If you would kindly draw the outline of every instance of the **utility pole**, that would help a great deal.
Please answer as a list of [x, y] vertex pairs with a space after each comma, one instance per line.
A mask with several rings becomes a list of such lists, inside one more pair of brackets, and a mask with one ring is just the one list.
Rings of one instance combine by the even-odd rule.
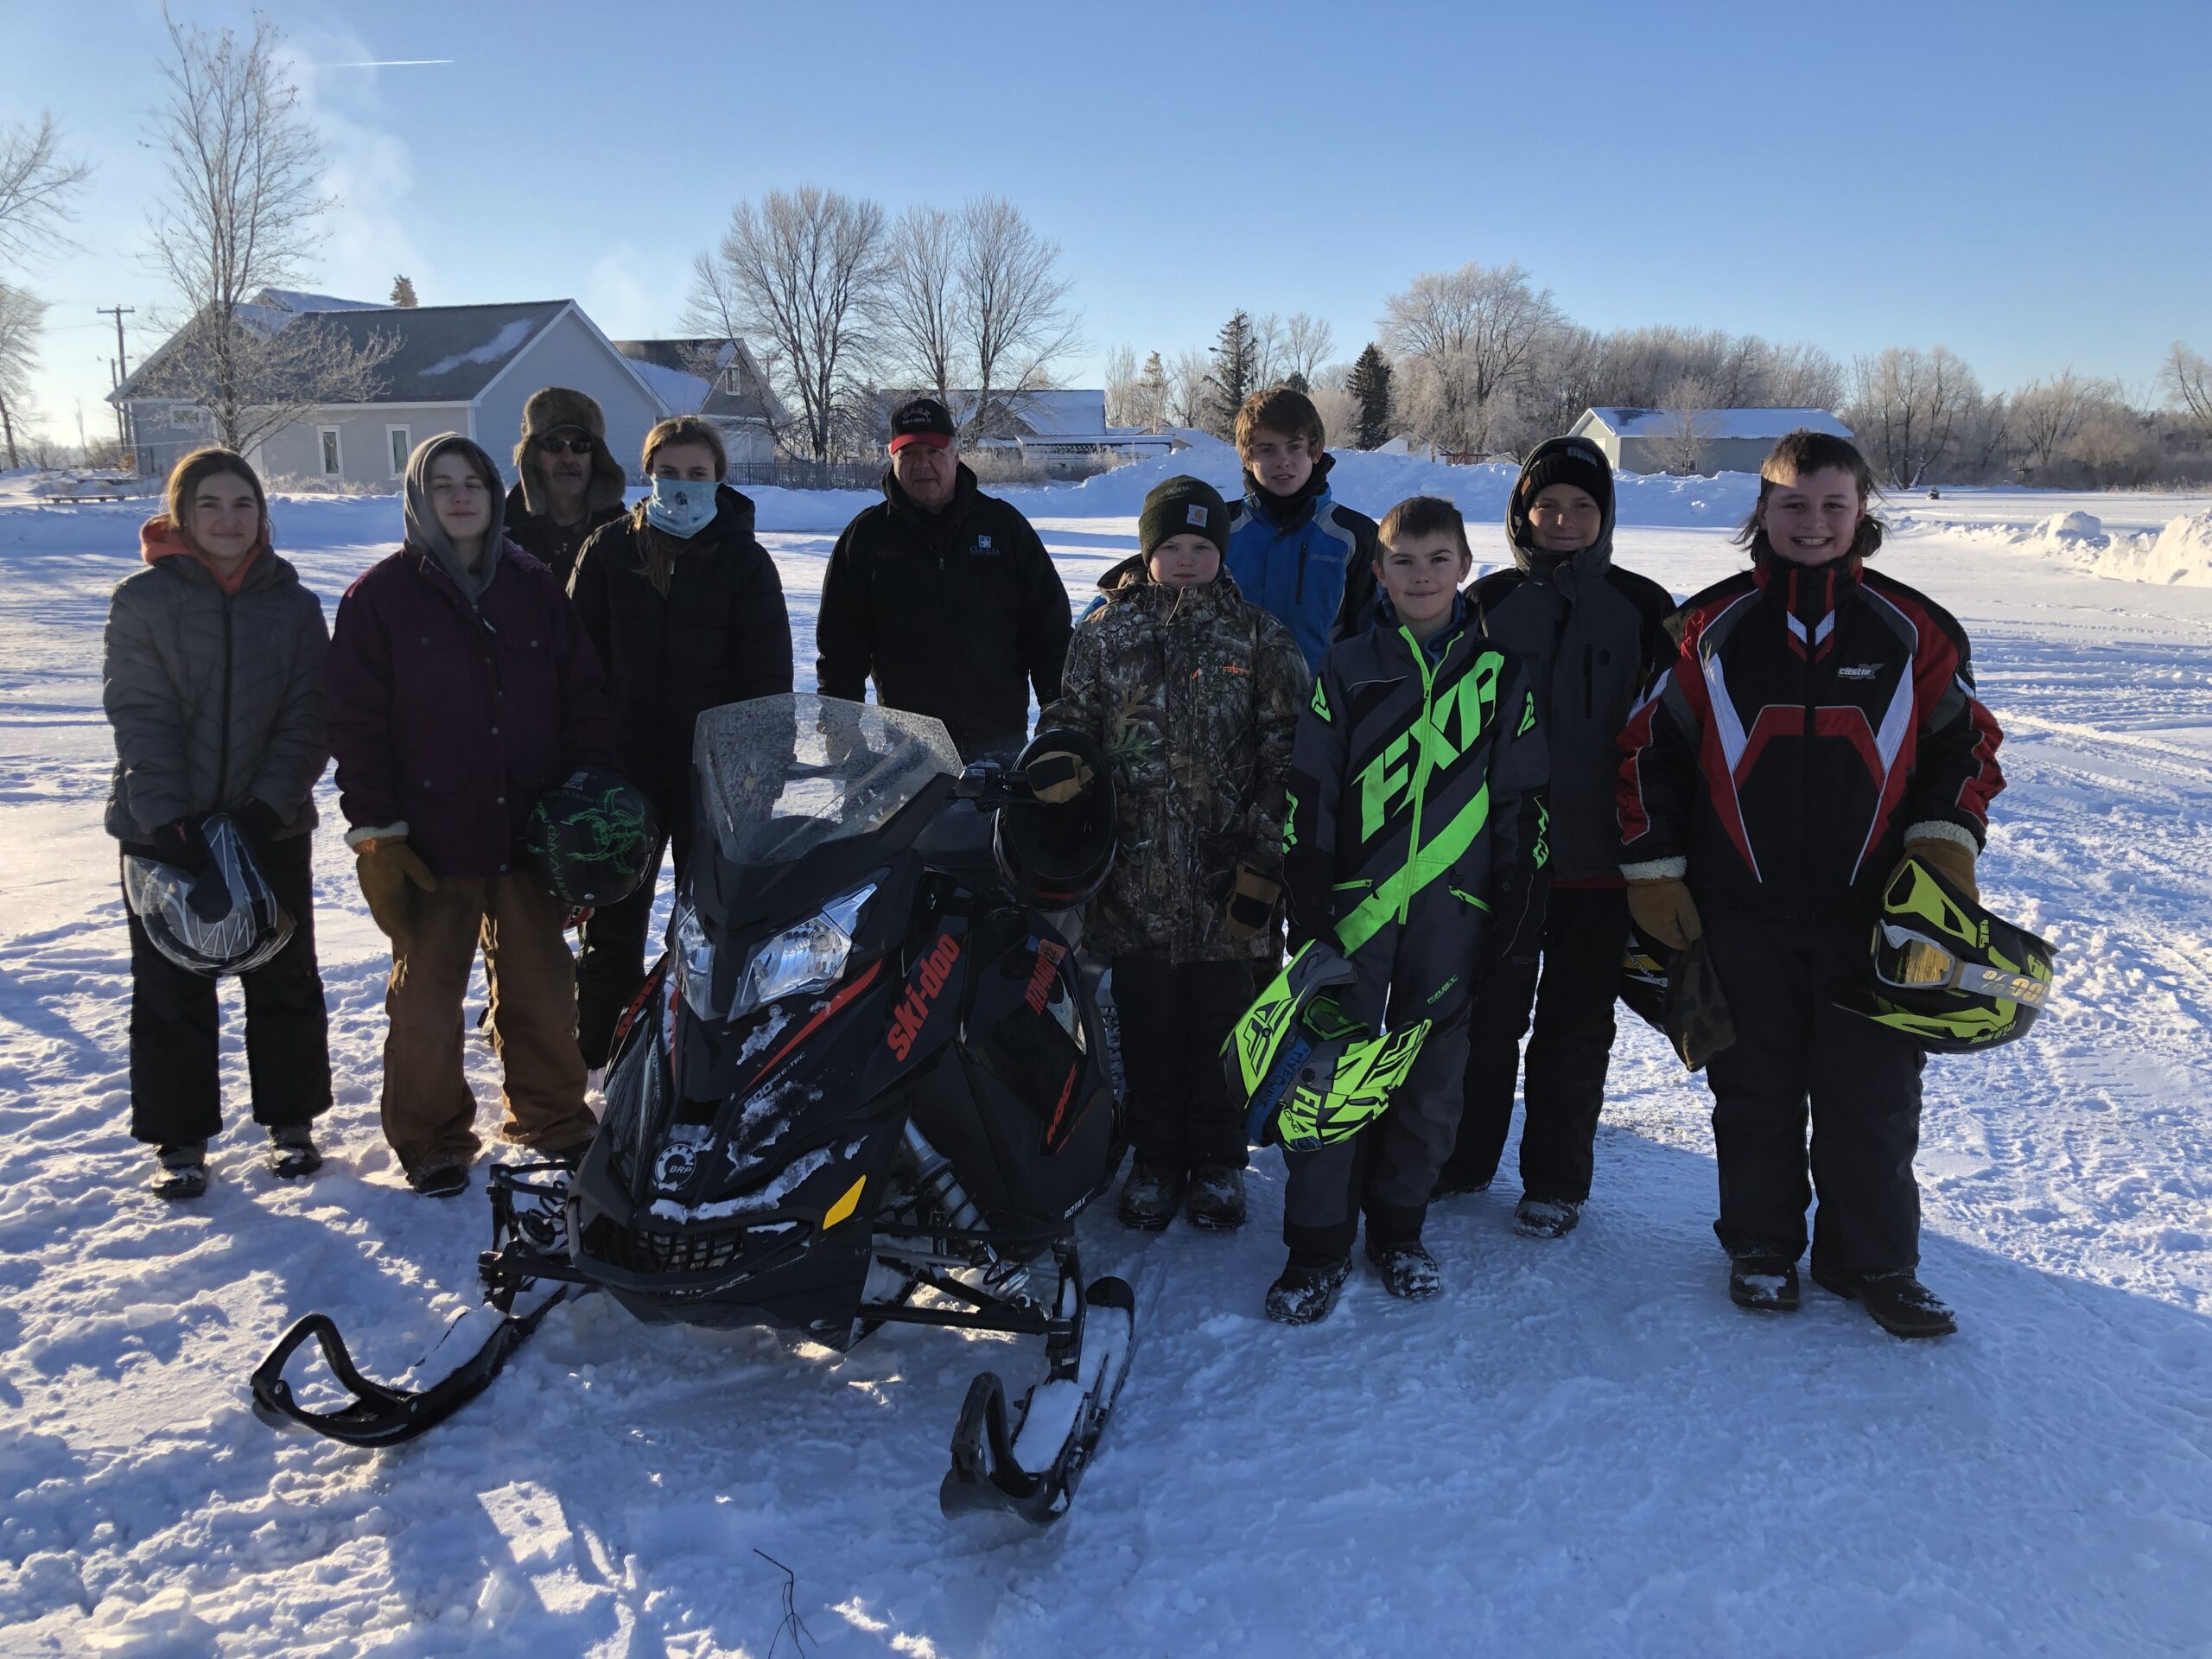
[[[114, 365], [118, 389], [128, 374], [127, 359], [124, 344], [123, 317], [128, 315], [135, 315], [135, 308], [117, 307], [95, 308], [97, 315], [114, 316], [116, 325], [118, 351]], [[119, 448], [127, 452], [131, 448], [125, 423], [125, 413], [119, 400], [116, 405]]]

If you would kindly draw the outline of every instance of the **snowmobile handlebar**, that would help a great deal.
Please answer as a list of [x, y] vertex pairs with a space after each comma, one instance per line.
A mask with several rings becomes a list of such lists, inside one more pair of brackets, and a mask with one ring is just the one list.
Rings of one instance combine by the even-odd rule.
[[982, 761], [967, 765], [954, 787], [952, 798], [974, 802], [981, 810], [990, 810], [1010, 804], [1036, 801], [1037, 797], [1026, 772], [995, 761]]

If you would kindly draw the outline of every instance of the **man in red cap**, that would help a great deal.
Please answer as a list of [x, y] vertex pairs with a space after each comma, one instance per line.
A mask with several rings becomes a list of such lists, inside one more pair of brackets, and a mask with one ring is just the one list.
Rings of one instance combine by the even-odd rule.
[[918, 397], [893, 412], [882, 503], [866, 509], [849, 524], [831, 553], [817, 621], [817, 683], [822, 695], [862, 702], [872, 677], [879, 704], [940, 719], [966, 760], [1019, 750], [1027, 736], [1030, 689], [1041, 706], [1058, 697], [1071, 623], [1067, 592], [1033, 528], [1014, 505], [980, 492], [974, 473], [958, 459], [957, 424], [942, 402]]

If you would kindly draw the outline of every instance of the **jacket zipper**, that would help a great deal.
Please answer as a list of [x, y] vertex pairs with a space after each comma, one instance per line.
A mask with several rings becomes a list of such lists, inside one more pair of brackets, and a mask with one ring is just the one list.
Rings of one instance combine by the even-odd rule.
[[[1431, 768], [1429, 745], [1416, 735], [1420, 752], [1414, 766], [1408, 863], [1417, 862], [1421, 852], [1421, 822], [1427, 780]], [[1414, 664], [1422, 680], [1421, 726], [1426, 727], [1432, 721], [1433, 675], [1421, 645], [1402, 623], [1400, 632], [1411, 650]], [[1408, 882], [1400, 903], [1397, 920], [1402, 926], [1408, 923], [1411, 900], [1418, 883]]]
[[[1811, 784], [1816, 725], [1813, 626], [1806, 624], [1802, 664], [1803, 683], [1802, 733], [1800, 751], [1800, 777], [1798, 793], [1801, 807], [1801, 840], [1795, 868], [1801, 904], [1811, 885], [1808, 876], [1813, 855], [1814, 829]], [[1790, 583], [1791, 614], [1796, 616], [1798, 575], [1793, 570]]]
[[1585, 684], [1585, 719], [1594, 719], [1594, 677], [1593, 659], [1595, 646], [1586, 643], [1583, 652], [1583, 675]]
[[224, 654], [223, 689], [221, 702], [221, 720], [219, 740], [219, 769], [214, 811], [227, 811], [227, 775], [230, 749], [233, 667], [232, 596], [226, 592], [222, 596]]

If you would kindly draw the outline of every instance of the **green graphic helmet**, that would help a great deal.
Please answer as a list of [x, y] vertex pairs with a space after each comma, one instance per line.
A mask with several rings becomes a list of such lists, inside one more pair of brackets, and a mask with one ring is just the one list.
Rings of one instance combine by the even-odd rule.
[[527, 866], [554, 897], [573, 906], [603, 906], [623, 899], [657, 873], [661, 834], [651, 804], [642, 793], [612, 772], [588, 766], [579, 769], [536, 803], [526, 825], [523, 849]]
[[1842, 1007], [1912, 1036], [1931, 1052], [1969, 1052], [1993, 1047], [2022, 1036], [2048, 1002], [2056, 953], [2048, 943], [1982, 908], [1916, 857], [1903, 863], [1886, 891], [1872, 936], [1869, 978], [1839, 988], [1834, 1000]]
[[1304, 944], [1232, 1029], [1222, 1049], [1230, 1091], [1246, 1109], [1248, 1140], [1261, 1144], [1279, 1141], [1289, 1150], [1309, 1151], [1344, 1140], [1381, 1115], [1416, 1059], [1430, 1021], [1378, 1036], [1343, 1005], [1357, 976], [1339, 950], [1324, 941]]

